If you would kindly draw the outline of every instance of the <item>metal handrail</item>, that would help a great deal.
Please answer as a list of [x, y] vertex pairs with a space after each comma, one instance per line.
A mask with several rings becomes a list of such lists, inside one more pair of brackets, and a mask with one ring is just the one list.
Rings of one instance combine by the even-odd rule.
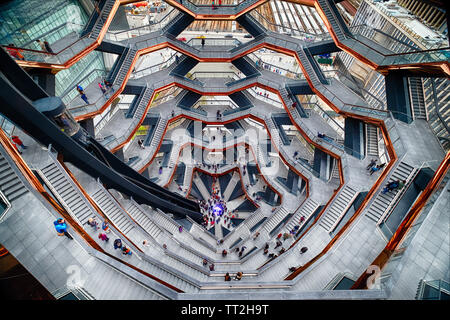
[[[1, 45], [6, 49], [13, 50], [26, 51], [24, 52], [36, 53], [41, 55], [55, 57], [64, 51], [73, 46], [79, 42], [90, 37], [93, 32], [94, 31], [90, 31], [90, 32], [80, 38], [71, 44], [70, 44], [63, 48], [59, 51], [55, 53], [55, 52], [50, 53], [44, 51], [36, 50], [13, 46], [13, 47]], [[98, 18], [101, 19], [101, 11], [100, 14]], [[58, 58], [58, 62], [60, 62], [59, 60]], [[92, 19], [92, 14], [91, 17]], [[102, 21], [103, 23], [103, 18]]]
[[177, 9], [173, 8], [165, 15], [159, 21], [155, 22], [154, 21], [149, 24], [132, 28], [131, 29], [113, 32], [108, 32], [108, 35], [113, 36], [114, 36], [116, 40], [118, 35], [130, 32], [137, 31], [144, 28], [152, 28], [153, 26], [161, 24], [161, 22], [167, 19], [168, 21], [166, 25], [165, 26], [169, 25], [167, 24], [173, 22], [173, 19], [168, 19], [170, 15], [174, 14], [174, 13], [178, 14], [179, 13]]
[[[338, 27], [341, 31], [344, 36], [350, 38], [354, 40], [373, 51], [382, 56], [385, 58], [387, 57], [402, 56], [413, 54], [419, 54], [429, 52], [434, 52], [446, 50], [450, 50], [450, 47], [439, 48], [435, 49], [421, 50], [411, 52], [397, 53], [387, 54], [383, 53], [363, 42], [358, 39], [351, 33], [349, 34], [345, 32], [344, 31], [334, 11], [330, 6], [328, 2], [328, 0], [325, 0], [321, 2], [324, 3], [335, 19], [336, 23]], [[450, 56], [450, 51], [449, 54]], [[416, 62], [419, 63], [421, 62]]]
[[52, 29], [43, 34], [38, 37], [31, 40], [27, 42], [22, 45], [24, 47], [29, 45], [33, 43], [37, 40], [41, 39], [51, 33], [62, 28], [67, 25], [72, 25], [81, 26], [85, 26], [83, 25], [71, 22], [65, 22], [65, 23], [58, 25], [60, 26], [55, 27]]
[[276, 24], [269, 21], [262, 15], [256, 10], [250, 11], [250, 15], [257, 20], [259, 19], [253, 15], [256, 15], [261, 18], [268, 24], [272, 26], [274, 26], [285, 29], [293, 30], [299, 33], [308, 37], [321, 38], [322, 41], [332, 38], [328, 32], [320, 34], [317, 34], [311, 33], [297, 29], [290, 27]]

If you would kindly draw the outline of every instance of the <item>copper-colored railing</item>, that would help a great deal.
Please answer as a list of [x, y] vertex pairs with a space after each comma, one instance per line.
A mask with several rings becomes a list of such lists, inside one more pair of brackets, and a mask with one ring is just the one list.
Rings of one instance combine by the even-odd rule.
[[[50, 68], [56, 72], [70, 67], [81, 59], [97, 47], [99, 46], [107, 31], [110, 24], [114, 17], [115, 13], [120, 5], [127, 4], [133, 2], [129, 0], [120, 0], [116, 1], [109, 15], [105, 21], [101, 30], [97, 38], [88, 46], [71, 57], [66, 61], [62, 63], [59, 60], [57, 63], [37, 61], [15, 60], [18, 64], [24, 67], [43, 68]], [[69, 49], [89, 37], [92, 33], [92, 31], [87, 34], [57, 52], [47, 52], [25, 48], [5, 46], [2, 46], [8, 51], [28, 52], [35, 55], [40, 55], [50, 57], [55, 57], [64, 51]]]
[[[439, 166], [432, 178], [417, 199], [385, 247], [370, 265], [376, 266], [381, 270], [385, 266], [392, 255], [394, 254], [401, 244], [403, 240], [419, 216], [422, 210], [432, 195], [435, 189], [443, 180], [450, 166], [450, 152], [448, 152]], [[367, 289], [368, 278], [373, 274], [371, 273], [364, 272], [353, 285], [350, 289]]]
[[[393, 69], [399, 69], [403, 67], [410, 67], [413, 65], [416, 67], [438, 67], [448, 76], [450, 76], [450, 61], [439, 61], [420, 62], [414, 63], [408, 62], [391, 65], [379, 65], [369, 59], [353, 49], [345, 45], [340, 41], [335, 32], [325, 13], [317, 0], [315, 0], [314, 5], [318, 13], [331, 35], [336, 45], [355, 58], [366, 64], [373, 69], [382, 72]], [[445, 50], [449, 50], [450, 47], [441, 48], [437, 49], [421, 50], [413, 52], [398, 53], [386, 54], [381, 52], [359, 40], [355, 37], [351, 36], [351, 38], [372, 51], [384, 57], [403, 56], [419, 53], [427, 53]], [[327, 4], [327, 6], [336, 20], [338, 20], [334, 12]]]
[[[234, 20], [245, 13], [250, 11], [267, 2], [269, 0], [259, 0], [247, 7], [245, 7], [240, 11], [233, 14], [199, 14], [194, 12], [185, 5], [185, 3], [180, 4], [180, 1], [170, 0], [166, 0], [167, 3], [176, 8], [187, 13], [192, 16], [197, 20]], [[189, 1], [190, 0], [185, 0], [185, 2], [189, 2], [191, 7], [195, 7], [199, 8], [204, 7], [211, 7], [211, 5], [203, 5], [195, 4]], [[216, 5], [217, 8], [224, 7], [235, 7], [239, 5]], [[239, 2], [241, 3], [245, 1]]]
[[[1, 128], [0, 130], [0, 143], [6, 151], [14, 160], [19, 170], [32, 187], [43, 196], [46, 201], [51, 205], [58, 214], [60, 214], [71, 227], [88, 245], [94, 249], [135, 270], [173, 290], [181, 294], [183, 291], [164, 281], [130, 264], [121, 260], [105, 251], [75, 220], [64, 208], [60, 206], [52, 196], [48, 194], [48, 193], [12, 144], [7, 136]], [[79, 185], [75, 178], [74, 182]], [[84, 194], [86, 192], [81, 188], [80, 190], [82, 190]], [[67, 173], [73, 177], [70, 172]], [[88, 200], [92, 201], [89, 196]]]
[[[372, 187], [359, 207], [352, 216], [333, 238], [325, 247], [323, 250], [312, 259], [284, 279], [286, 280], [291, 280], [304, 271], [328, 252], [355, 220], [363, 211], [367, 206], [378, 190], [387, 176], [389, 175], [392, 168], [398, 159], [389, 137], [387, 134], [387, 130], [383, 122], [380, 127], [382, 133], [385, 138], [386, 144], [385, 142], [386, 148], [390, 157], [390, 161], [375, 183]], [[313, 224], [307, 229], [303, 233], [291, 246], [290, 248], [294, 246], [320, 218], [329, 204], [336, 194], [337, 190], [336, 192], [320, 213], [316, 218]]]

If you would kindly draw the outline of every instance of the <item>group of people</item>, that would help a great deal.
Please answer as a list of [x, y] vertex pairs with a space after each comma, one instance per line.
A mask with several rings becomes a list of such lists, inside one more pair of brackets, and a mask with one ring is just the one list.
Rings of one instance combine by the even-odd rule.
[[131, 250], [121, 243], [123, 242], [119, 238], [115, 240], [113, 244], [115, 250], [120, 249], [124, 255], [132, 255], [132, 254]]
[[396, 180], [388, 183], [382, 191], [383, 194], [396, 190], [401, 190], [404, 186], [406, 184], [406, 180]]
[[235, 253], [238, 254], [238, 255], [240, 259], [243, 255], [244, 251], [247, 247], [246, 246], [242, 246], [239, 250], [239, 247], [236, 247], [235, 249]]
[[[289, 234], [293, 235], [293, 236], [299, 231], [300, 227], [300, 225], [295, 225], [290, 231]], [[305, 217], [303, 216], [302, 215], [299, 221], [300, 224], [301, 224], [305, 221]]]
[[[234, 280], [238, 280], [238, 281], [242, 279], [243, 275], [244, 274], [240, 271], [236, 273]], [[228, 271], [225, 275], [225, 279], [223, 280], [227, 281], [231, 281], [232, 278], [231, 277]]]
[[[206, 228], [209, 226], [214, 226], [215, 223], [219, 223], [223, 218], [223, 224], [229, 228], [234, 227], [231, 219], [235, 217], [235, 210], [228, 212], [227, 208], [226, 203], [223, 198], [219, 193], [218, 189], [213, 188], [212, 190], [211, 197], [207, 200], [198, 200], [199, 205], [202, 210], [203, 214], [203, 220], [202, 225]], [[213, 177], [213, 185], [216, 181], [216, 177]], [[216, 208], [220, 208], [220, 211], [216, 211]]]
[[[263, 250], [263, 255], [267, 255], [269, 259], [273, 259], [286, 252], [286, 250], [283, 246], [283, 242], [281, 241], [286, 241], [287, 239], [292, 238], [295, 233], [297, 232], [300, 227], [297, 225], [288, 233], [279, 233], [276, 238], [276, 242], [274, 248], [273, 247], [274, 252], [269, 253], [270, 245], [267, 241], [266, 243]], [[307, 247], [302, 247], [300, 250], [300, 254], [301, 254], [305, 253], [308, 249]], [[282, 248], [278, 250], [280, 251], [274, 250], [280, 247]], [[304, 217], [302, 217], [303, 219], [304, 221]]]
[[377, 160], [378, 159], [372, 159], [369, 164], [366, 168], [369, 171], [370, 175], [371, 175], [376, 172], [381, 170], [385, 165], [385, 163], [380, 164], [378, 165], [376, 164]]
[[[270, 246], [269, 243], [266, 243], [264, 248], [263, 251], [263, 255], [267, 255], [269, 259], [272, 259], [277, 257], [285, 252], [286, 250], [283, 246], [282, 248], [282, 243], [280, 240], [280, 238], [277, 238], [275, 247], [273, 248], [274, 250], [274, 252], [269, 253]], [[281, 248], [278, 252], [274, 249], [276, 249], [281, 246]]]
[[[114, 92], [113, 86], [111, 82], [109, 80], [105, 79], [98, 83], [99, 88], [106, 99], [107, 98], [109, 97], [107, 96], [109, 91]], [[84, 91], [84, 88], [79, 84], [77, 84], [76, 89], [79, 93], [81, 98], [85, 103], [89, 105], [90, 103], [87, 96]]]
[[[100, 227], [95, 217], [90, 217], [87, 222], [88, 225], [92, 227], [95, 231], [99, 230], [101, 228], [102, 232], [99, 233], [98, 238], [102, 240], [103, 241], [108, 242], [109, 238], [107, 234], [110, 233], [110, 230], [108, 222], [106, 220], [102, 222], [101, 227]], [[116, 238], [113, 244], [115, 250], [120, 249], [124, 255], [132, 255], [132, 253], [130, 249], [123, 244], [121, 238]], [[145, 245], [145, 241], [144, 239], [144, 243]]]
[[[6, 49], [6, 50], [14, 59], [21, 60], [25, 60], [25, 58], [22, 53], [23, 51], [22, 49], [16, 48], [16, 46], [12, 43], [10, 43]], [[43, 41], [39, 39], [35, 40], [35, 41], [40, 47], [43, 52], [49, 53], [53, 53], [53, 51], [50, 46], [50, 45], [47, 41]]]
[[262, 91], [258, 91], [260, 92], [257, 92], [257, 94], [262, 96], [266, 98], [269, 98], [269, 93], [268, 92], [264, 92], [264, 94]]
[[[212, 271], [216, 270], [215, 269], [215, 267], [214, 263], [211, 263], [209, 266], [209, 270]], [[206, 258], [202, 260], [204, 261], [202, 262], [203, 266], [207, 267], [208, 266], [208, 262]]]
[[260, 67], [264, 69], [275, 73], [282, 74], [281, 70], [277, 68], [273, 67], [272, 69], [272, 65], [268, 64], [264, 62], [261, 59], [255, 63], [257, 67]]

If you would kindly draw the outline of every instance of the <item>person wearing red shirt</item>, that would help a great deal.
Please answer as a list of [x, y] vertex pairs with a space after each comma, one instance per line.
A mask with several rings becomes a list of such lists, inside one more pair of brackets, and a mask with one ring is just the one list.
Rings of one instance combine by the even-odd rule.
[[18, 136], [15, 135], [11, 137], [13, 142], [17, 145], [21, 147], [23, 150], [27, 148], [23, 143]]

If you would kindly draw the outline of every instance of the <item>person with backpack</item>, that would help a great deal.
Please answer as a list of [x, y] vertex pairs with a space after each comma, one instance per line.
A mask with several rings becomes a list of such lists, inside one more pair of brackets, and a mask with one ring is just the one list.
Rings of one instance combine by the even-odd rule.
[[130, 249], [125, 246], [123, 246], [122, 249], [122, 253], [125, 255], [132, 255], [132, 253]]
[[64, 219], [60, 218], [55, 221], [54, 220], [54, 225], [57, 232], [59, 236], [63, 236], [64, 235], [70, 239], [73, 240], [73, 238], [67, 231], [67, 226]]
[[122, 244], [121, 239], [116, 239], [113, 244], [114, 245], [114, 249], [120, 249], [122, 248]]

